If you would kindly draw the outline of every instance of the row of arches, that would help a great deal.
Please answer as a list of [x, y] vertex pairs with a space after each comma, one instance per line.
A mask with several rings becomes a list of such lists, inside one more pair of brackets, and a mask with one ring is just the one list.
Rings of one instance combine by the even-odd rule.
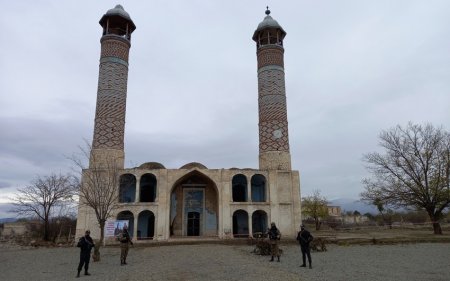
[[[232, 217], [233, 229], [233, 236], [236, 238], [244, 238], [249, 237], [251, 231], [252, 235], [256, 233], [265, 233], [268, 227], [267, 213], [265, 211], [259, 210], [254, 211], [251, 216], [251, 221], [249, 221], [249, 214], [244, 210], [241, 209], [234, 212]], [[155, 234], [155, 217], [154, 213], [148, 210], [144, 210], [138, 214], [137, 222], [136, 235], [137, 240], [150, 240], [154, 238]], [[127, 220], [130, 236], [134, 237], [135, 226], [134, 228], [135, 220], [133, 213], [129, 210], [118, 213], [117, 220]], [[250, 232], [249, 226], [250, 222], [252, 227]], [[199, 232], [194, 235], [189, 236], [198, 236]]]
[[[147, 173], [141, 176], [139, 183], [139, 194], [136, 193], [137, 183], [136, 177], [132, 174], [128, 173], [120, 176], [119, 195], [119, 203], [146, 202], [155, 202], [157, 195], [157, 181], [156, 176], [150, 173]], [[266, 202], [267, 195], [266, 186], [266, 178], [260, 174], [256, 174], [251, 177], [250, 184], [250, 193], [249, 195], [247, 177], [242, 174], [238, 174], [232, 177], [232, 202], [248, 202], [250, 197], [252, 202]]]
[[[153, 239], [155, 232], [155, 217], [154, 213], [148, 210], [143, 210], [145, 211], [140, 212], [137, 219], [137, 232], [136, 239], [141, 240]], [[130, 236], [134, 237], [134, 227], [135, 221], [133, 213], [129, 211], [121, 211], [117, 216], [117, 220], [128, 220], [128, 229]]]
[[139, 197], [136, 201], [136, 185], [137, 181], [135, 176], [132, 174], [124, 174], [120, 176], [119, 191], [119, 203], [144, 202], [155, 202], [156, 198], [157, 186], [157, 179], [152, 173], [148, 173], [141, 176], [139, 184]]
[[[251, 221], [249, 221], [249, 217], [248, 213], [244, 210], [238, 210], [233, 213], [233, 236], [236, 238], [245, 238], [250, 236], [250, 232], [253, 235], [257, 233], [264, 233], [267, 231], [268, 227], [267, 213], [265, 211], [259, 210], [254, 211], [251, 216]], [[252, 227], [250, 231], [249, 224], [250, 223]]]
[[[247, 177], [242, 174], [238, 174], [233, 177], [232, 182], [232, 198], [233, 202], [247, 202], [249, 201]], [[260, 174], [256, 174], [251, 177], [251, 182], [250, 180], [251, 185], [250, 196], [252, 202], [266, 202], [266, 178]]]

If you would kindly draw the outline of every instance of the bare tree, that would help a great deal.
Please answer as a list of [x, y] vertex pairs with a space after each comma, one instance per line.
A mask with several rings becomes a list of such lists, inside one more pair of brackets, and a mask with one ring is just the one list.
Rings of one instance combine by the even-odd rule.
[[31, 184], [18, 190], [17, 194], [12, 198], [14, 206], [15, 207], [11, 210], [19, 215], [32, 216], [36, 216], [43, 221], [43, 239], [48, 242], [50, 238], [49, 234], [50, 220], [54, 208], [64, 208], [64, 205], [69, 204], [72, 202], [77, 189], [76, 180], [72, 175], [52, 174], [44, 177], [39, 176], [31, 182]]
[[328, 216], [328, 209], [327, 205], [328, 203], [325, 197], [321, 196], [320, 191], [318, 190], [313, 191], [313, 195], [303, 198], [302, 203], [302, 212], [313, 219], [314, 219], [316, 230], [320, 230], [320, 219], [322, 219]]
[[[89, 144], [86, 142], [87, 149], [80, 147], [81, 157], [73, 156], [70, 158], [73, 162], [81, 171], [81, 181], [79, 195], [79, 204], [89, 207], [94, 211], [100, 230], [100, 239], [94, 250], [94, 261], [100, 261], [100, 247], [103, 243], [104, 239], [104, 230], [107, 219], [111, 217], [114, 210], [118, 207], [119, 197], [119, 184], [120, 170], [117, 164], [116, 159], [112, 157], [108, 158], [96, 159], [96, 154], [91, 152], [92, 150]], [[89, 169], [84, 164], [89, 161]]]
[[436, 128], [430, 124], [423, 126], [410, 123], [404, 128], [399, 126], [380, 133], [380, 144], [385, 150], [384, 155], [376, 152], [365, 155], [364, 159], [368, 164], [368, 170], [372, 173], [373, 178], [363, 180], [365, 191], [361, 193], [361, 199], [372, 203], [377, 202], [385, 206], [391, 206], [395, 208], [403, 207], [426, 211], [433, 224], [434, 234], [443, 234], [439, 221], [442, 217], [444, 210], [450, 206], [450, 133], [440, 128]]

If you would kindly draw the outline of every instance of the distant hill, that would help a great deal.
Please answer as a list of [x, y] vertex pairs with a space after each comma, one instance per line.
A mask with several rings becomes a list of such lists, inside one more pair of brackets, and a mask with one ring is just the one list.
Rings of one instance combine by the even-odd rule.
[[12, 203], [0, 203], [0, 223], [3, 223], [2, 219], [3, 220], [15, 220], [17, 219], [13, 217], [17, 214], [11, 212], [11, 208], [12, 210], [14, 206]]
[[374, 214], [374, 215], [378, 213], [378, 211], [375, 206], [366, 204], [367, 203], [362, 202], [357, 199], [345, 198], [336, 198], [338, 199], [329, 200], [330, 204], [328, 205], [331, 205], [340, 206], [343, 213], [347, 211], [352, 211], [352, 212], [356, 210], [362, 214], [369, 213]]
[[17, 221], [17, 218], [0, 218], [0, 223], [8, 223]]

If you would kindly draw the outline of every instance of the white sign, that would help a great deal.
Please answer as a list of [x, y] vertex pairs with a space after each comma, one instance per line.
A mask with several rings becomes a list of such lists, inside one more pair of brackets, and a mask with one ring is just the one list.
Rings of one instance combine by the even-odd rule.
[[129, 221], [127, 220], [115, 220], [113, 221], [107, 221], [105, 224], [105, 237], [116, 237], [122, 230], [124, 226], [127, 226], [128, 228]]

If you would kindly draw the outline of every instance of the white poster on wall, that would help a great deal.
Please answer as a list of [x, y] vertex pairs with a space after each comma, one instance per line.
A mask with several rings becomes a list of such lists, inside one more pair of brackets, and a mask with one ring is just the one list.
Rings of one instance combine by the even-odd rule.
[[122, 230], [124, 226], [127, 226], [128, 228], [129, 221], [127, 220], [115, 220], [111, 221], [107, 221], [105, 224], [105, 237], [114, 237], [118, 235]]

